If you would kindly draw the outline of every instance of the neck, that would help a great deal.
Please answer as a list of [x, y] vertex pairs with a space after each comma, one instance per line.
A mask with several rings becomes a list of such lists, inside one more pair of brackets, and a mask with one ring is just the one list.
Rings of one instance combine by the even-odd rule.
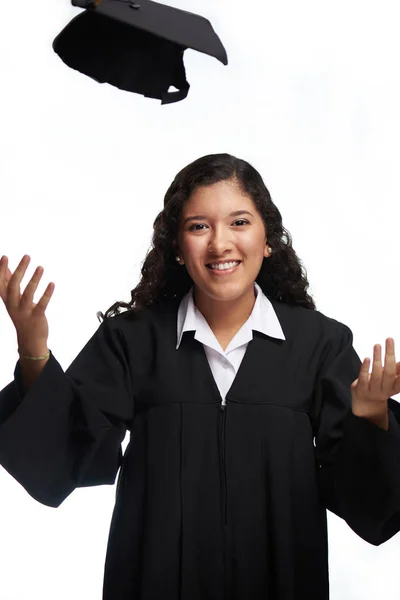
[[217, 300], [203, 293], [202, 291], [195, 287], [193, 296], [195, 305], [204, 317], [214, 333], [226, 334], [238, 331], [247, 320], [252, 312], [256, 299], [254, 285], [249, 290], [245, 291], [240, 297], [232, 300]]

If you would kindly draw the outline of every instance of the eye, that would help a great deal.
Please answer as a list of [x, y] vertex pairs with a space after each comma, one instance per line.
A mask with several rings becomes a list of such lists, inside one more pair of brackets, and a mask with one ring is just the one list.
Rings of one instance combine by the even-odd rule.
[[190, 231], [194, 230], [195, 227], [198, 227], [203, 225], [205, 224], [201, 224], [201, 223], [199, 224], [195, 224], [190, 226], [188, 229]]
[[[193, 230], [199, 231], [199, 229], [193, 229], [196, 227], [200, 227], [205, 225], [200, 223], [199, 223], [191, 225], [188, 229], [190, 231], [195, 231]], [[234, 224], [241, 223], [246, 224], [244, 225], [249, 224], [249, 221], [248, 221], [244, 219], [240, 219], [235, 221]]]

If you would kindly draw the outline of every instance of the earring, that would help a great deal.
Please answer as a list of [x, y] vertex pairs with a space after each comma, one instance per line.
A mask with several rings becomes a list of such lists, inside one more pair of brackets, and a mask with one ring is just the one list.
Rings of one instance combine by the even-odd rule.
[[178, 256], [176, 256], [176, 261], [180, 262], [178, 261], [180, 261], [180, 257]]

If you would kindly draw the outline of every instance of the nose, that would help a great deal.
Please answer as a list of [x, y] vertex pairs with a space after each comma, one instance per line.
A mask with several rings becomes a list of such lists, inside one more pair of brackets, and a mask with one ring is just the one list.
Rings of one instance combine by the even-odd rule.
[[215, 229], [211, 234], [208, 247], [208, 251], [210, 255], [222, 256], [226, 251], [230, 251], [232, 248], [232, 234], [227, 228], [221, 227]]

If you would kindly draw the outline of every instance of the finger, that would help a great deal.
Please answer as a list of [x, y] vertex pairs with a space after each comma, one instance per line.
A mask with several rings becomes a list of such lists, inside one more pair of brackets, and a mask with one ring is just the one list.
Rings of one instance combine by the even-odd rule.
[[21, 307], [30, 307], [32, 306], [34, 294], [37, 288], [44, 271], [44, 269], [40, 266], [38, 266], [35, 271], [31, 279], [27, 285], [20, 299], [20, 303]]
[[6, 256], [3, 256], [0, 260], [0, 296], [5, 302], [5, 298], [7, 286], [8, 275], [7, 260], [8, 260]]
[[33, 311], [39, 316], [43, 315], [48, 305], [53, 293], [55, 288], [55, 284], [52, 282], [50, 282], [47, 287], [44, 293]]
[[396, 375], [394, 379], [394, 380], [391, 392], [389, 397], [387, 398], [390, 398], [395, 395], [399, 393], [400, 393], [400, 375]]
[[361, 395], [366, 396], [368, 392], [369, 379], [369, 375], [370, 359], [366, 358], [363, 362], [360, 369], [359, 378], [358, 376], [357, 392]]
[[0, 282], [5, 282], [7, 288], [7, 285], [12, 275], [12, 273], [9, 268], [8, 265], [8, 261], [7, 257], [3, 257], [0, 261]]
[[377, 343], [374, 347], [372, 370], [369, 385], [369, 393], [372, 398], [379, 398], [382, 393], [382, 374], [383, 370], [382, 366], [381, 345]]
[[2, 256], [0, 260], [0, 280], [2, 280], [5, 278], [7, 278], [8, 272], [10, 272], [7, 265], [8, 265], [8, 260], [7, 256]]
[[6, 273], [4, 277], [2, 275], [0, 271], [0, 296], [3, 300], [6, 303], [8, 291], [8, 284], [11, 278], [12, 274], [9, 268], [7, 268]]
[[394, 382], [396, 377], [395, 345], [393, 338], [387, 338], [386, 343], [385, 362], [382, 380], [382, 391], [387, 397], [387, 398], [391, 396]]
[[8, 308], [13, 309], [18, 308], [20, 300], [20, 284], [23, 277], [30, 261], [30, 257], [28, 255], [24, 255], [11, 278], [10, 279], [7, 286], [6, 303]]

